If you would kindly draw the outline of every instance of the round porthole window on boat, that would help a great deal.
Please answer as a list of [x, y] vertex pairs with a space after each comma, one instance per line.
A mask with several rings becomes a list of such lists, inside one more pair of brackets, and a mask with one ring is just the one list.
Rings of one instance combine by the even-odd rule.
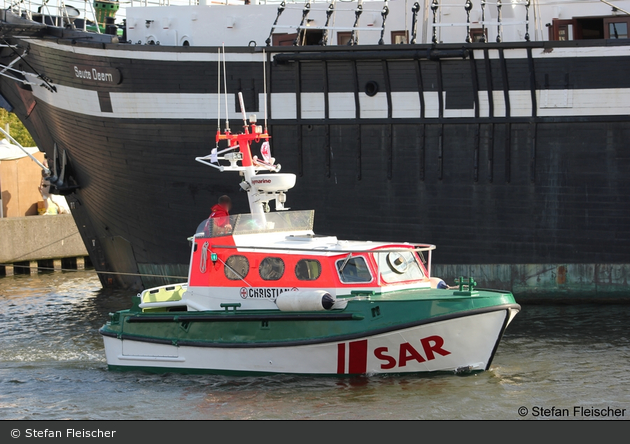
[[378, 83], [374, 81], [368, 81], [365, 85], [365, 94], [371, 97], [375, 96], [378, 93], [379, 87]]
[[244, 279], [247, 275], [249, 271], [249, 262], [245, 256], [237, 255], [233, 255], [228, 258], [225, 264], [224, 271], [226, 277], [231, 280], [239, 280]]
[[298, 280], [309, 281], [318, 279], [321, 274], [321, 264], [319, 261], [311, 259], [301, 259], [297, 264], [295, 270], [295, 274]]
[[261, 278], [265, 280], [278, 280], [282, 277], [284, 273], [285, 267], [284, 261], [280, 258], [276, 257], [267, 257], [261, 261], [259, 268], [259, 273]]
[[393, 271], [399, 274], [404, 274], [408, 267], [408, 263], [401, 253], [395, 252], [390, 252], [387, 256], [387, 263], [391, 269]]

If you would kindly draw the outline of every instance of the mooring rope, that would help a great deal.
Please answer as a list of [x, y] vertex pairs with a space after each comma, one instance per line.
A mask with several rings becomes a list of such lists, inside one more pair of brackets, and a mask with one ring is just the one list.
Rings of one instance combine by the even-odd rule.
[[83, 272], [96, 272], [97, 274], [116, 275], [127, 276], [150, 277], [157, 277], [177, 279], [187, 279], [187, 276], [181, 276], [163, 275], [140, 273], [116, 272], [104, 271], [100, 271], [93, 269], [69, 269], [65, 268], [43, 267], [33, 267], [26, 265], [20, 265], [8, 263], [0, 263], [0, 266], [10, 267], [17, 268], [24, 268], [41, 270], [56, 271]]

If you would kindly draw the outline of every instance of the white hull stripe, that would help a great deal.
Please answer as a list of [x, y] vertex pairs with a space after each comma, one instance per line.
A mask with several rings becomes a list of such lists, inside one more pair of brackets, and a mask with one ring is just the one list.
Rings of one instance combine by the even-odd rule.
[[[193, 62], [218, 62], [218, 54], [216, 49], [205, 52], [190, 52], [181, 50], [179, 51], [143, 51], [123, 49], [103, 49], [62, 45], [52, 41], [47, 41], [36, 38], [24, 38], [29, 44], [84, 55], [103, 58], [111, 58], [164, 61]], [[262, 53], [235, 53], [226, 51], [225, 57], [227, 62], [263, 62], [263, 57]], [[127, 45], [131, 47], [143, 46], [141, 45]]]
[[[618, 46], [600, 47], [572, 47], [532, 48], [532, 57], [536, 59], [569, 58], [602, 57], [630, 57], [630, 46]], [[509, 59], [527, 59], [527, 49], [524, 48], [504, 49], [504, 58]], [[489, 45], [488, 54], [488, 59], [500, 59], [499, 49], [492, 49]], [[484, 50], [473, 49], [475, 60], [484, 60]]]
[[487, 366], [507, 320], [512, 318], [508, 309], [462, 317], [381, 334], [357, 340], [288, 347], [224, 348], [178, 346], [123, 340], [111, 337], [104, 337], [108, 365], [139, 367], [166, 367], [176, 369], [201, 369], [211, 371], [229, 371], [308, 374], [365, 374], [442, 371], [453, 371], [465, 366], [475, 370], [484, 370]]
[[[218, 57], [217, 53], [211, 50], [207, 52], [169, 51], [143, 51], [122, 49], [104, 49], [81, 47], [59, 44], [53, 41], [47, 41], [36, 38], [23, 38], [33, 45], [41, 46], [78, 54], [99, 57], [147, 60], [193, 62], [216, 62]], [[533, 58], [547, 59], [552, 58], [617, 57], [622, 56], [630, 56], [630, 46], [607, 46], [602, 47], [566, 47], [544, 48], [532, 48], [532, 54]], [[230, 62], [262, 62], [262, 53], [234, 53], [228, 52], [225, 59]], [[527, 58], [527, 50], [523, 48], [504, 49], [504, 57], [508, 59], [520, 59]], [[489, 44], [489, 59], [499, 59], [499, 49], [493, 49]], [[475, 49], [474, 56], [478, 60], [484, 58], [484, 51]]]
[[[112, 112], [102, 112], [97, 91], [58, 85], [56, 94], [38, 86], [33, 89], [36, 98], [54, 107], [64, 110], [72, 110], [76, 113], [104, 118], [141, 119], [216, 119], [218, 94], [150, 93], [110, 93]], [[608, 89], [562, 90], [536, 90], [537, 115], [545, 117], [628, 115], [630, 110], [630, 88], [612, 88]], [[418, 92], [392, 92], [392, 118], [418, 118], [422, 115]], [[297, 119], [297, 102], [295, 93], [272, 93], [270, 103], [270, 117], [277, 120]], [[329, 119], [356, 119], [354, 93], [329, 93]], [[364, 119], [387, 118], [387, 102], [385, 93], [379, 93], [374, 97], [360, 96], [359, 117]], [[303, 93], [301, 104], [301, 119], [324, 119], [324, 93]], [[525, 91], [509, 91], [511, 117], [527, 117], [532, 115], [531, 92]], [[439, 114], [438, 92], [424, 92], [425, 118], [437, 118]], [[493, 91], [494, 117], [506, 117], [506, 106], [503, 91]], [[475, 117], [475, 109], [446, 109], [442, 111], [445, 118]], [[479, 91], [479, 117], [489, 117], [489, 101], [487, 92]], [[229, 119], [241, 120], [241, 114], [234, 111], [236, 98], [235, 94], [228, 94]], [[263, 110], [261, 105], [261, 109], [246, 111], [258, 113], [261, 119]], [[264, 104], [264, 97], [260, 93], [258, 103]], [[447, 95], [443, 92], [444, 104]]]

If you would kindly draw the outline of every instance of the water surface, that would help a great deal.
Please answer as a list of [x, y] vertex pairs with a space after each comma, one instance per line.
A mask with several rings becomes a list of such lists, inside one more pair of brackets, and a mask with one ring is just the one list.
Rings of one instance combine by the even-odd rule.
[[532, 419], [534, 407], [571, 409], [575, 406], [627, 409], [622, 419], [630, 419], [630, 305], [526, 305], [507, 330], [489, 371], [470, 376], [382, 376], [366, 378], [306, 377], [282, 375], [262, 377], [238, 377], [170, 374], [156, 375], [139, 372], [113, 372], [107, 370], [102, 341], [98, 332], [109, 312], [129, 307], [131, 292], [102, 290], [96, 273], [88, 272], [51, 273], [34, 276], [22, 275], [0, 278], [0, 418], [5, 419], [342, 419], [519, 419], [518, 407], [528, 408], [527, 419]]

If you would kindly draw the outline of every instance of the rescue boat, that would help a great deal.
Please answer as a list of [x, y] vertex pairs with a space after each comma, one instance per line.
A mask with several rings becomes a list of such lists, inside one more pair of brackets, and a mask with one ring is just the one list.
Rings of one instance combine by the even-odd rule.
[[[489, 369], [503, 333], [520, 309], [511, 292], [475, 289], [474, 278], [458, 278], [456, 287], [448, 287], [441, 279], [430, 276], [433, 245], [402, 242], [347, 241], [313, 233], [314, 211], [290, 211], [285, 207], [287, 191], [295, 185], [296, 175], [284, 173], [271, 155], [268, 130], [257, 124], [254, 115], [247, 121], [241, 100], [244, 124], [240, 134], [217, 130], [216, 147], [210, 155], [195, 159], [222, 172], [238, 172], [242, 178], [240, 186], [247, 193], [251, 213], [203, 220], [191, 238], [190, 266], [187, 282], [148, 289], [135, 296], [131, 308], [110, 314], [110, 320], [101, 328], [108, 367], [113, 370], [142, 370], [156, 372], [203, 372], [225, 374], [375, 375], [384, 373], [473, 372]], [[261, 157], [251, 154], [254, 148], [260, 149]], [[269, 211], [272, 200], [276, 211]]]

